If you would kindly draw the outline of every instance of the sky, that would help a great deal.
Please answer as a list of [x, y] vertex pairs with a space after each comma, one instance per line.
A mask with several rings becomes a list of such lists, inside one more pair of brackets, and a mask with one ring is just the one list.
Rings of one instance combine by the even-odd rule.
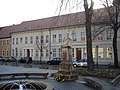
[[[9, 26], [15, 24], [19, 24], [23, 22], [24, 21], [36, 20], [39, 19], [49, 17], [55, 16], [59, 14], [58, 11], [59, 13], [59, 5], [60, 7], [59, 1], [61, 0], [0, 0], [0, 27]], [[64, 10], [60, 12], [63, 14], [69, 13], [76, 12], [80, 11], [82, 6], [80, 4], [79, 6], [75, 8], [73, 7], [75, 6], [71, 6], [69, 7], [73, 8], [75, 9], [74, 10], [69, 8], [68, 10]], [[95, 9], [96, 8], [100, 7], [98, 1], [100, 0], [93, 0], [96, 1], [95, 5]], [[75, 2], [72, 2], [76, 0], [72, 0], [71, 4], [72, 3], [73, 3]]]

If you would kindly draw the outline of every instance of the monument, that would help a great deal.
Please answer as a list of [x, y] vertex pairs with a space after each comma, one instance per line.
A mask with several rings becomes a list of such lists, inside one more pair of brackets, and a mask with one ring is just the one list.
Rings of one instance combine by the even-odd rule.
[[74, 74], [73, 71], [72, 58], [71, 52], [72, 50], [71, 51], [72, 45], [72, 40], [69, 38], [63, 40], [63, 45], [61, 46], [62, 54], [61, 56], [62, 60], [59, 66], [59, 70], [58, 73], [63, 74], [65, 80], [67, 81], [74, 80], [78, 79], [78, 75]]

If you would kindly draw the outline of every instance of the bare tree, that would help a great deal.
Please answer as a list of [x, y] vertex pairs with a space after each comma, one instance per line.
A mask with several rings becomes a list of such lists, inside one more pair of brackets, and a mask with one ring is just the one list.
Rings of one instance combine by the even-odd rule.
[[[86, 40], [87, 54], [87, 58], [89, 59], [88, 62], [88, 71], [93, 71], [94, 70], [93, 63], [92, 49], [92, 45], [91, 30], [91, 24], [93, 11], [93, 7], [94, 3], [93, 5], [93, 0], [89, 1], [90, 0], [82, 0], [84, 1], [84, 5], [86, 20], [85, 19], [86, 23], [85, 21], [86, 33]], [[65, 10], [68, 5], [70, 1], [76, 1], [74, 0], [67, 0], [65, 3], [65, 0], [59, 0], [61, 1], [59, 13], [60, 15], [60, 12], [62, 9], [63, 4], [65, 8], [64, 8]], [[80, 2], [81, 5], [83, 3]], [[77, 0], [76, 0], [77, 2], [79, 1]], [[79, 4], [75, 4], [78, 5], [79, 5]], [[90, 5], [89, 3], [90, 1]], [[74, 8], [74, 5], [73, 6]]]
[[101, 0], [101, 1], [103, 4], [106, 10], [108, 17], [108, 22], [110, 23], [107, 23], [107, 26], [110, 26], [114, 33], [113, 38], [113, 45], [114, 59], [114, 67], [118, 68], [119, 67], [118, 63], [118, 59], [117, 44], [117, 37], [118, 35], [117, 34], [120, 27], [120, 17], [119, 19], [120, 15], [120, 0]]
[[93, 1], [91, 0], [91, 3], [89, 7], [88, 3], [88, 0], [84, 0], [84, 5], [86, 20], [85, 24], [86, 28], [86, 39], [87, 53], [87, 58], [89, 59], [88, 62], [88, 71], [90, 71], [94, 70], [93, 66], [93, 62], [92, 51], [92, 43], [91, 30], [92, 19], [93, 9]]

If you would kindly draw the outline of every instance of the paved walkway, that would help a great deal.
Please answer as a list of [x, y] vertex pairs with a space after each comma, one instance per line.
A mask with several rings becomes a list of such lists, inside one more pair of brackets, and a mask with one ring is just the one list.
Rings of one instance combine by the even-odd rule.
[[[82, 83], [76, 81], [66, 82], [62, 83], [58, 82], [51, 77], [48, 77], [48, 79], [37, 79], [39, 78], [35, 79], [30, 79], [33, 80], [40, 81], [49, 83], [53, 85], [55, 90], [95, 90], [95, 89], [88, 86]], [[25, 68], [21, 66], [16, 67], [14, 66], [15, 67], [11, 66], [1, 66], [0, 64], [0, 73], [15, 73], [24, 72], [22, 73], [26, 72], [30, 72], [28, 73], [33, 72], [48, 72], [50, 74], [58, 72], [57, 71], [57, 70], [42, 69], [36, 68], [38, 67], [34, 68]], [[1, 83], [2, 81], [3, 80], [0, 81]]]
[[[85, 85], [83, 81], [83, 78], [86, 78], [82, 76], [79, 76], [79, 80], [74, 81], [76, 82], [71, 81], [73, 82], [68, 82], [60, 83], [54, 80], [53, 78], [49, 77], [47, 78], [49, 79], [33, 79], [35, 80], [39, 81], [38, 80], [47, 82], [52, 84], [53, 86], [54, 84], [55, 90], [96, 90], [90, 87]], [[43, 69], [39, 69], [38, 67], [26, 68], [22, 67], [24, 66], [17, 66], [19, 67], [14, 66], [4, 65], [0, 65], [0, 73], [11, 73], [24, 72], [22, 73], [26, 72], [24, 73], [29, 72], [30, 74], [30, 72], [34, 73], [35, 72], [42, 72], [40, 73], [48, 72], [49, 74], [49, 75], [53, 73], [56, 73], [57, 71], [58, 70]], [[108, 83], [106, 80], [98, 78], [90, 77], [88, 77], [88, 78], [98, 82], [103, 86], [107, 88], [103, 90], [120, 90], [120, 83], [118, 83], [115, 87]]]

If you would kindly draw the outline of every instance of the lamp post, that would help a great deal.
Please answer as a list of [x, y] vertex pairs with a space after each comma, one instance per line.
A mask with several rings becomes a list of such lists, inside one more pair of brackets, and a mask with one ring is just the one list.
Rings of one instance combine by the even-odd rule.
[[99, 46], [97, 44], [96, 47], [96, 64], [98, 68], [98, 50]]

